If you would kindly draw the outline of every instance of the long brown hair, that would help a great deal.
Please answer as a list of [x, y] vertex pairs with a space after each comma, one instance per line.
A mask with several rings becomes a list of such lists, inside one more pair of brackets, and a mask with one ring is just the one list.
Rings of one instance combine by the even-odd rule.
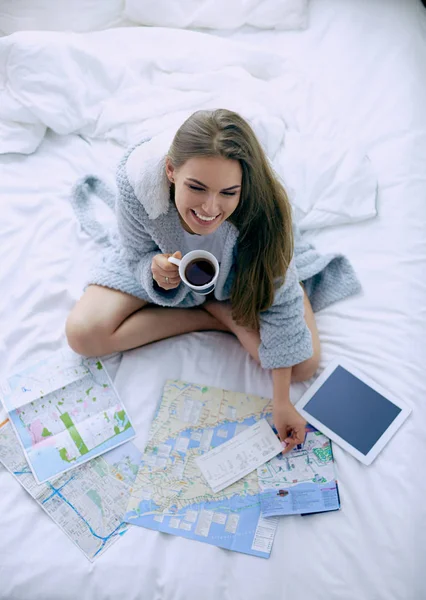
[[249, 124], [237, 113], [224, 109], [211, 111], [203, 110], [195, 112], [183, 124], [176, 133], [168, 154], [173, 166], [178, 169], [189, 159], [198, 156], [218, 156], [239, 161], [242, 169], [242, 186], [239, 204], [229, 219], [239, 231], [236, 274], [231, 293], [232, 316], [238, 323], [248, 328], [258, 329], [259, 323], [259, 313], [268, 309], [273, 303], [276, 286], [282, 283], [293, 255], [293, 234], [291, 208], [286, 192], [274, 173], [258, 140]]

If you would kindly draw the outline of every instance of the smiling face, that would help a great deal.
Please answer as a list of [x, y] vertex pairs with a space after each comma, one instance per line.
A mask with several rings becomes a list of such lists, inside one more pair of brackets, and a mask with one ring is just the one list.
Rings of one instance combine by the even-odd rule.
[[242, 170], [239, 161], [220, 157], [196, 157], [188, 159], [179, 169], [174, 168], [170, 160], [166, 159], [166, 173], [169, 180], [175, 184], [175, 204], [185, 228], [190, 232], [201, 235], [212, 234], [236, 209], [240, 199], [242, 180]]

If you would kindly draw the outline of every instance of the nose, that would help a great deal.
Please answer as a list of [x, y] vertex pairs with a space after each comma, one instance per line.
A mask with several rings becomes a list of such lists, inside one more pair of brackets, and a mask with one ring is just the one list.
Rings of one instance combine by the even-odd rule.
[[213, 192], [209, 192], [208, 196], [206, 197], [204, 202], [202, 206], [203, 211], [210, 216], [214, 216], [218, 215], [221, 211], [220, 210], [220, 197], [218, 193]]

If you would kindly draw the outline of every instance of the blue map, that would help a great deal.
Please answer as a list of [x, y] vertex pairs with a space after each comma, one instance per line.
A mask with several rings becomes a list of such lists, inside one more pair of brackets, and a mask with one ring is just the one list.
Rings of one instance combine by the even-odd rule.
[[55, 354], [33, 365], [10, 377], [0, 384], [0, 390], [4, 404], [11, 422], [24, 450], [27, 461], [36, 480], [41, 483], [128, 441], [136, 435], [127, 414], [101, 361], [95, 358], [84, 358], [66, 350], [61, 350]]
[[261, 496], [261, 507], [262, 513], [265, 517], [286, 515], [305, 514], [333, 511], [340, 509], [340, 502], [330, 439], [309, 424], [306, 428], [306, 438], [302, 447], [297, 447], [288, 454], [280, 454], [257, 469]]
[[165, 386], [162, 401], [151, 427], [147, 444], [132, 491], [125, 519], [128, 523], [211, 544], [231, 550], [266, 558], [270, 555], [278, 521], [276, 517], [268, 518], [262, 517], [257, 474], [253, 472], [220, 492], [213, 493], [195, 462], [196, 457], [225, 442], [262, 418], [270, 417], [270, 399], [179, 381], [168, 381]]

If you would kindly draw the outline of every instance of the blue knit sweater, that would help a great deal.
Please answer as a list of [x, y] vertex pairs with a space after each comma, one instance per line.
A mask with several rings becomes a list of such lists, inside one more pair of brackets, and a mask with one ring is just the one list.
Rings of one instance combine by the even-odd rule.
[[[89, 283], [96, 284], [123, 291], [157, 305], [168, 307], [194, 307], [203, 304], [205, 297], [194, 293], [182, 283], [175, 290], [165, 291], [154, 285], [151, 269], [152, 259], [157, 253], [173, 253], [183, 247], [183, 229], [176, 209], [169, 199], [169, 184], [165, 172], [165, 155], [159, 156], [151, 142], [139, 144], [126, 153], [117, 170], [118, 197], [114, 200], [114, 194], [96, 177], [88, 176], [76, 185], [73, 196], [74, 207], [84, 229], [105, 247], [99, 262], [93, 270]], [[303, 291], [298, 282], [303, 282], [314, 311], [320, 310], [333, 302], [358, 292], [360, 285], [350, 264], [344, 256], [334, 254], [320, 255], [300, 234], [295, 227], [295, 253], [283, 285], [276, 290], [274, 304], [260, 315], [260, 343], [259, 354], [262, 366], [269, 369], [293, 366], [312, 356], [312, 339], [304, 319]], [[223, 253], [219, 276], [214, 294], [218, 301], [230, 299], [238, 250], [238, 231], [232, 223], [226, 222], [217, 230], [222, 237]], [[92, 193], [98, 195], [116, 212], [117, 230], [105, 231], [94, 217], [91, 200]]]

